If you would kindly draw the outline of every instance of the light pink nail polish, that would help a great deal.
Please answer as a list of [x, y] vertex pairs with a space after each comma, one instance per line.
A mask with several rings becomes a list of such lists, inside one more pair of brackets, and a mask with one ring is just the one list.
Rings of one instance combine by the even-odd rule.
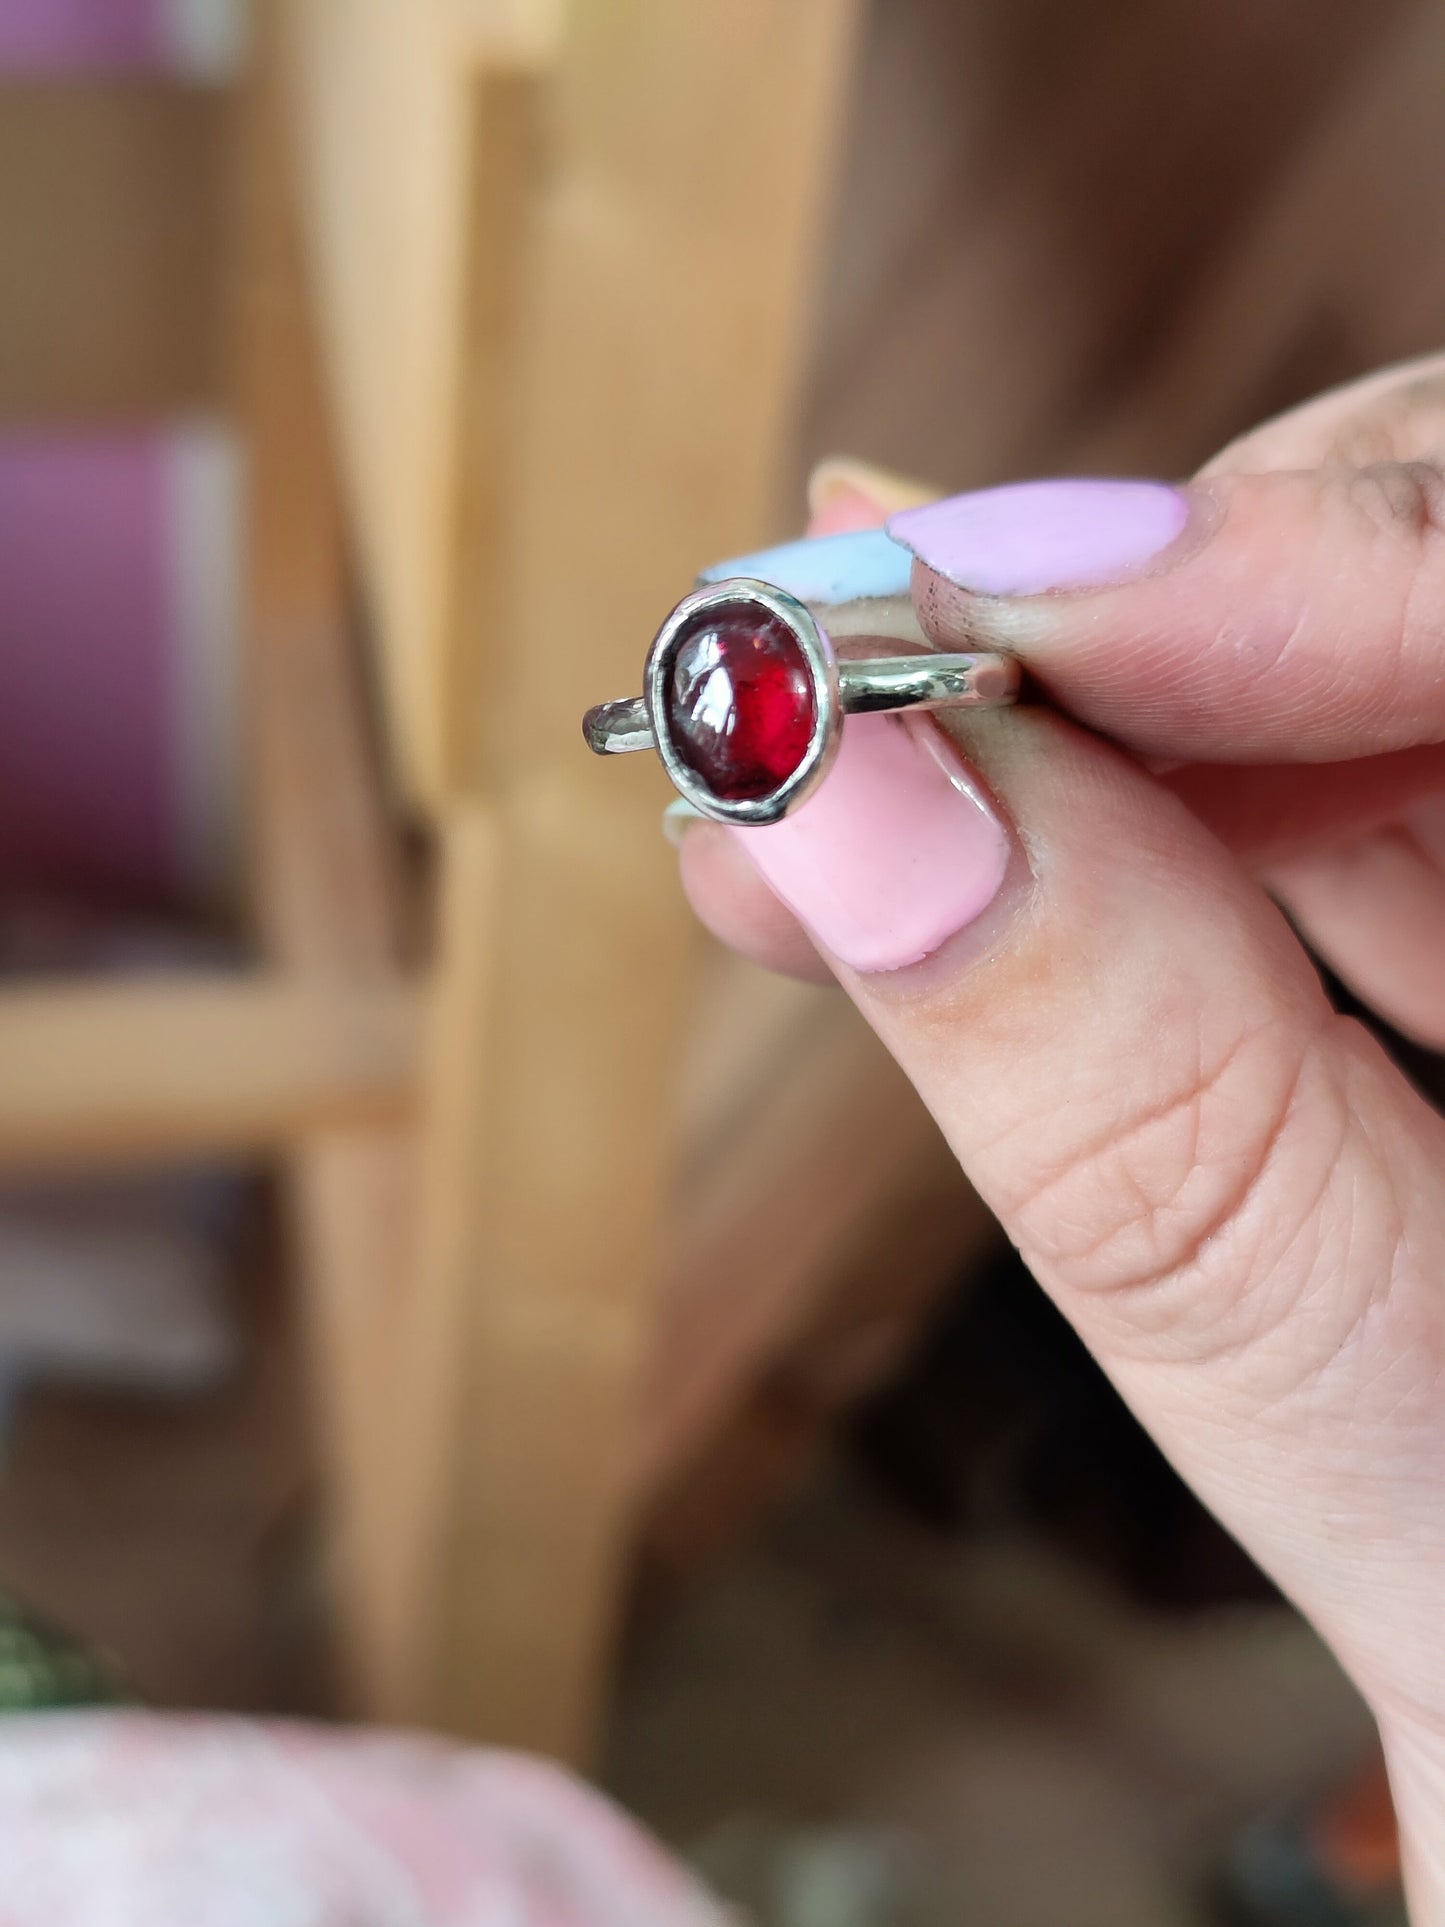
[[1064, 479], [1027, 482], [965, 494], [895, 515], [887, 525], [889, 534], [930, 568], [963, 589], [979, 594], [1007, 596], [1108, 586], [1129, 580], [1180, 537], [1188, 519], [1188, 497], [1179, 489], [1152, 480]]
[[1009, 845], [1005, 829], [949, 743], [934, 726], [875, 715], [852, 717], [845, 726], [836, 763], [816, 792], [795, 814], [770, 827], [732, 832], [770, 886], [832, 955], [859, 972], [890, 971], [922, 960], [981, 913], [996, 894], [1008, 865]]

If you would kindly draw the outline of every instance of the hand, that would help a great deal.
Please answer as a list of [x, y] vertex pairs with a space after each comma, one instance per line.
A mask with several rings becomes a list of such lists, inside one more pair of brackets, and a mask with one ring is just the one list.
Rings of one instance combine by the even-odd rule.
[[[909, 510], [894, 527], [915, 551], [914, 602], [938, 645], [1016, 650], [1049, 703], [938, 722], [853, 718], [835, 771], [797, 816], [764, 831], [696, 824], [682, 841], [682, 877], [698, 913], [722, 938], [776, 968], [835, 975], [914, 1081], [963, 1164], [1036, 1273], [1178, 1468], [1327, 1638], [1380, 1720], [1403, 1827], [1417, 1923], [1445, 1923], [1445, 1128], [1358, 1024], [1335, 1015], [1277, 900], [1358, 994], [1407, 1033], [1445, 1048], [1445, 471], [1445, 359], [1390, 372], [1325, 397], [1234, 444], [1180, 491], [1153, 483], [1039, 483]], [[833, 491], [829, 520], [882, 520], [899, 498], [881, 482]]]

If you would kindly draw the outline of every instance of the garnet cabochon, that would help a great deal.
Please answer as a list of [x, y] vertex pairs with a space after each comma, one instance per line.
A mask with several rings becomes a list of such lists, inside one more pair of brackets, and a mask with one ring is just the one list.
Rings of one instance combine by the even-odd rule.
[[817, 720], [816, 692], [804, 648], [787, 623], [761, 603], [739, 602], [698, 613], [676, 642], [666, 696], [668, 733], [677, 754], [719, 800], [734, 802], [757, 799], [778, 790], [798, 769], [806, 758]]

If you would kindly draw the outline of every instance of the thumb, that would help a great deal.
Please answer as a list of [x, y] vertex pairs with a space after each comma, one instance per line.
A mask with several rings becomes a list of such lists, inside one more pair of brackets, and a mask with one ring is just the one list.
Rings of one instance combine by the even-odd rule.
[[950, 730], [883, 717], [852, 719], [834, 773], [798, 815], [768, 829], [694, 832], [731, 841], [803, 922], [862, 1011], [913, 1080], [963, 1164], [1042, 1281], [1181, 1470], [1324, 1631], [1380, 1712], [1432, 1689], [1411, 1660], [1436, 1642], [1445, 1559], [1445, 1494], [1435, 1473], [1445, 1449], [1445, 1306], [1437, 1285], [1445, 1254], [1445, 1128], [1406, 1087], [1366, 1032], [1332, 1014], [1310, 965], [1278, 912], [1183, 805], [1118, 752], [1042, 708], [970, 716]]

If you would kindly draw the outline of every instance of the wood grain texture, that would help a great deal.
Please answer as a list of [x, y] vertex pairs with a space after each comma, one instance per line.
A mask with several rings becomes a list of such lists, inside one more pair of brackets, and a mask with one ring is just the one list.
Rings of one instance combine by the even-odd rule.
[[[439, 1693], [440, 1629], [447, 1621], [446, 1589], [456, 1581], [452, 1564], [476, 1469], [467, 1454], [476, 1419], [461, 1405], [470, 1388], [468, 1350], [477, 1340], [477, 1299], [490, 1283], [478, 1269], [490, 1235], [479, 1176], [485, 1168], [495, 1124], [491, 1089], [478, 1073], [487, 1060], [496, 1016], [493, 1000], [501, 845], [495, 815], [486, 805], [454, 806], [445, 815], [438, 848], [436, 957], [421, 1064], [423, 1100], [418, 1155], [417, 1221], [405, 1268], [405, 1302], [393, 1329], [393, 1396], [409, 1422], [391, 1439], [386, 1474], [392, 1523], [382, 1598], [384, 1643], [377, 1683], [382, 1708], [397, 1718], [449, 1717]], [[536, 1410], [518, 1433], [512, 1449], [525, 1455], [542, 1417]], [[525, 1496], [539, 1509], [551, 1497], [535, 1487]], [[500, 1539], [490, 1551], [499, 1561], [508, 1555]], [[545, 1399], [546, 1387], [533, 1384], [532, 1393]]]
[[28, 423], [147, 417], [217, 407], [224, 397], [232, 126], [228, 97], [220, 92], [161, 83], [0, 85], [0, 419]]
[[[688, 986], [689, 925], [656, 824], [664, 792], [655, 770], [593, 766], [578, 744], [578, 692], [633, 683], [648, 633], [703, 557], [759, 535], [796, 392], [821, 206], [850, 43], [851, 9], [829, 0], [673, 7], [634, 3], [570, 8], [552, 70], [510, 99], [518, 121], [503, 145], [527, 164], [509, 214], [477, 232], [511, 236], [505, 269], [473, 261], [479, 429], [467, 469], [483, 487], [461, 510], [458, 607], [470, 612], [447, 686], [459, 713], [455, 781], [494, 811], [496, 862], [486, 1016], [469, 1049], [479, 1099], [465, 1197], [471, 1220], [453, 1409], [458, 1417], [435, 1619], [433, 1710], [448, 1726], [578, 1759], [595, 1729], [635, 1507], [632, 1441], [661, 1268], [661, 1218], [672, 1166], [676, 1036]], [[496, 178], [486, 126], [497, 96], [478, 82], [473, 150], [483, 181]], [[431, 1154], [462, 1168], [436, 1130]], [[727, 142], [737, 163], [720, 171], [711, 157]]]
[[[321, 998], [396, 988], [408, 950], [409, 894], [374, 735], [345, 562], [343, 528], [297, 230], [293, 160], [274, 51], [263, 22], [262, 51], [247, 94], [235, 400], [248, 451], [248, 553], [245, 669], [250, 881], [254, 919], [273, 958]], [[396, 1612], [395, 1551], [402, 1542], [391, 1445], [405, 1335], [405, 1293], [417, 1237], [415, 1124], [405, 1117], [360, 1128], [316, 1131], [289, 1158], [287, 1187], [327, 1521], [331, 1614], [350, 1711], [375, 1717], [392, 1710]]]
[[[332, 403], [382, 658], [388, 730], [408, 792], [435, 820], [442, 896], [426, 1105], [423, 1230], [393, 1382], [419, 1383], [417, 1444], [392, 1469], [391, 1520], [435, 1520], [435, 1590], [425, 1557], [388, 1562], [423, 1579], [411, 1610], [394, 1612], [386, 1701], [472, 1731], [575, 1755], [591, 1722], [631, 1508], [627, 1455], [668, 1166], [672, 1022], [683, 992], [686, 920], [656, 835], [656, 775], [587, 770], [575, 733], [579, 679], [634, 672], [641, 637], [701, 555], [757, 533], [798, 367], [810, 257], [849, 25], [848, 7], [751, 0], [747, 18], [648, 7], [572, 11], [549, 68], [474, 34], [460, 47], [424, 12], [398, 47], [393, 18], [302, 3], [289, 14], [288, 67]], [[739, 113], [755, 131], [749, 166], [720, 182], [696, 144], [721, 141]], [[750, 53], [761, 30], [779, 47], [778, 66], [759, 73]], [[768, 271], [738, 278], [731, 265], [744, 246]], [[343, 134], [374, 148], [355, 168]], [[421, 180], [424, 208], [395, 229]], [[424, 1626], [408, 1662], [405, 1629]]]
[[415, 1000], [400, 984], [338, 995], [302, 984], [238, 976], [217, 979], [165, 978], [112, 985], [8, 989], [0, 1002], [0, 1163], [23, 1169], [101, 1161], [137, 1163], [276, 1149], [312, 1130], [374, 1122], [406, 1113], [414, 1097], [418, 1034]]
[[[453, 648], [458, 604], [456, 545], [461, 494], [475, 486], [473, 381], [493, 375], [468, 363], [475, 277], [498, 259], [497, 234], [515, 170], [477, 158], [512, 123], [511, 102], [543, 64], [556, 24], [540, 4], [416, 0], [402, 9], [385, 0], [290, 0], [279, 14], [328, 392], [360, 573], [367, 592], [389, 713], [389, 754], [411, 798], [434, 805], [449, 782], [450, 690], [443, 676]], [[478, 197], [478, 165], [486, 171], [487, 194]]]

